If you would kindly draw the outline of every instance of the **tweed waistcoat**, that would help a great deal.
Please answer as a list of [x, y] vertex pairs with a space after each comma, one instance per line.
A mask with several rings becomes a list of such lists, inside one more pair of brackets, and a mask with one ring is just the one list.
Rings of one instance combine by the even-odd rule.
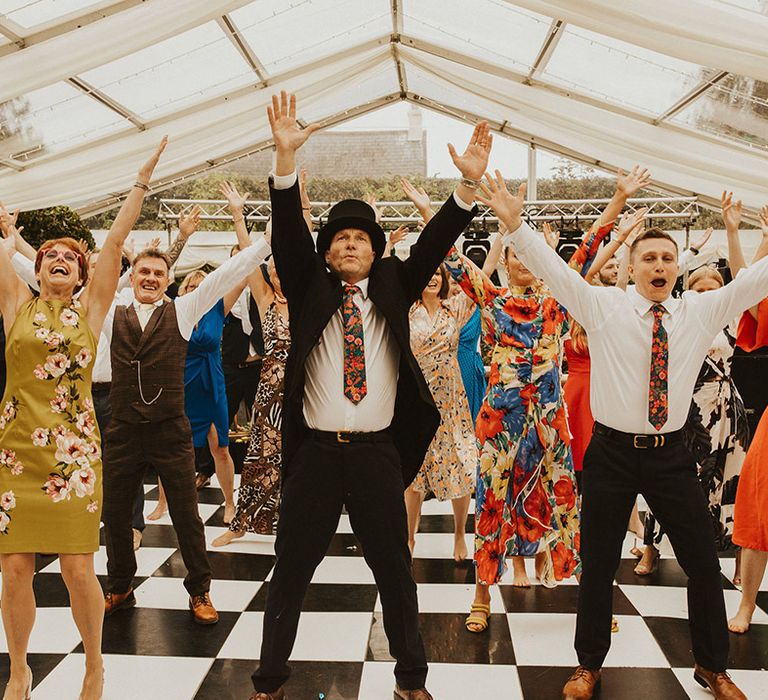
[[133, 306], [117, 306], [115, 313], [111, 348], [112, 380], [110, 395], [113, 419], [130, 423], [155, 422], [184, 417], [184, 384], [185, 364], [188, 342], [181, 335], [178, 327], [174, 303], [166, 303], [154, 310], [143, 332]]

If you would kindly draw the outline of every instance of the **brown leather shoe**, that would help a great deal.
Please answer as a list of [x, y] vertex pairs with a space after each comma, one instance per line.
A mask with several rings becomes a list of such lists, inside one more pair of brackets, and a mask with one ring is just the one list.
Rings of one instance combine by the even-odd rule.
[[277, 690], [270, 693], [268, 693], [261, 691], [256, 691], [250, 696], [249, 700], [286, 700], [286, 696], [282, 687]]
[[413, 690], [403, 690], [396, 684], [394, 692], [394, 700], [433, 700], [433, 696], [424, 688]]
[[746, 696], [735, 684], [727, 672], [722, 672], [718, 673], [705, 669], [697, 664], [694, 669], [694, 679], [702, 686], [709, 689], [717, 700], [747, 700]]
[[121, 593], [107, 592], [105, 595], [105, 608], [104, 613], [105, 617], [112, 615], [116, 611], [133, 607], [136, 605], [136, 600], [132, 587], [127, 592]]
[[209, 476], [198, 472], [196, 473], [195, 482], [196, 490], [199, 491], [208, 486], [211, 480]]
[[205, 592], [206, 593], [190, 596], [189, 607], [193, 614], [195, 623], [203, 625], [208, 625], [218, 623], [219, 616], [211, 601], [209, 593]]
[[601, 669], [592, 670], [580, 665], [570, 677], [563, 688], [563, 700], [588, 700], [593, 697], [594, 692], [601, 680]]

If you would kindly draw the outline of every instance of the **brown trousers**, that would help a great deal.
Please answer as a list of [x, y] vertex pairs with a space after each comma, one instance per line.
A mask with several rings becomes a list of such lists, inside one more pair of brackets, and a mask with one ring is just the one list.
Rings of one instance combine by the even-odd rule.
[[188, 572], [183, 584], [191, 595], [207, 592], [210, 586], [211, 570], [207, 555], [203, 523], [199, 515], [195, 478], [195, 460], [190, 426], [186, 416], [163, 421], [132, 424], [113, 419], [107, 429], [105, 463], [110, 466], [104, 472], [104, 504], [102, 517], [105, 528], [108, 579], [107, 591], [124, 594], [131, 587], [137, 566], [133, 548], [132, 525], [133, 504], [143, 484], [143, 477], [148, 467], [153, 466], [161, 480], [167, 497], [170, 515], [178, 538], [180, 551]]

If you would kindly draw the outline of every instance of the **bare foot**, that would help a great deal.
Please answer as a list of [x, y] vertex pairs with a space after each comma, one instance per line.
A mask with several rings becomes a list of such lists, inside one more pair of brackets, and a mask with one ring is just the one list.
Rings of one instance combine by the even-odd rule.
[[154, 510], [147, 516], [147, 520], [155, 521], [160, 519], [168, 512], [168, 508], [166, 504], [159, 501]]
[[89, 672], [86, 668], [86, 673], [84, 678], [79, 700], [101, 700], [103, 694], [104, 676], [104, 669], [101, 667], [95, 670]]
[[513, 587], [530, 588], [531, 584], [525, 568], [525, 558], [516, 556], [513, 559], [513, 581], [512, 583]]
[[31, 668], [27, 667], [24, 671], [23, 675], [11, 676], [6, 686], [5, 691], [3, 696], [3, 700], [10, 700], [16, 698], [25, 698], [30, 697], [26, 692], [31, 689], [32, 677]]
[[227, 530], [226, 532], [214, 539], [211, 543], [213, 547], [222, 547], [227, 545], [236, 539], [240, 538], [244, 536], [245, 532], [244, 530], [236, 532], [231, 530]]
[[225, 508], [224, 512], [223, 521], [225, 525], [230, 525], [235, 515], [236, 510], [234, 504], [230, 505], [225, 504]]
[[751, 608], [740, 605], [740, 606], [735, 616], [728, 621], [728, 630], [737, 634], [743, 634], [747, 632], [749, 628], [754, 610], [754, 605]]
[[459, 537], [455, 537], [454, 548], [454, 561], [459, 562], [467, 559], [468, 552], [463, 532]]

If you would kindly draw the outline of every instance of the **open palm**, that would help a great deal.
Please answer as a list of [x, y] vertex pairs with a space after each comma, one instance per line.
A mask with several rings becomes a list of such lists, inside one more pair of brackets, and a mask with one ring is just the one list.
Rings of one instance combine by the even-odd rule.
[[464, 177], [479, 181], [486, 171], [493, 140], [487, 121], [482, 121], [476, 125], [467, 147], [463, 153], [459, 155], [452, 144], [448, 144], [449, 152], [454, 163]]
[[279, 100], [276, 95], [272, 95], [272, 106], [267, 108], [268, 117], [276, 148], [285, 151], [296, 151], [304, 144], [311, 134], [319, 128], [319, 124], [311, 124], [302, 129], [296, 118], [296, 98], [294, 94], [289, 95], [285, 91], [281, 91]]

